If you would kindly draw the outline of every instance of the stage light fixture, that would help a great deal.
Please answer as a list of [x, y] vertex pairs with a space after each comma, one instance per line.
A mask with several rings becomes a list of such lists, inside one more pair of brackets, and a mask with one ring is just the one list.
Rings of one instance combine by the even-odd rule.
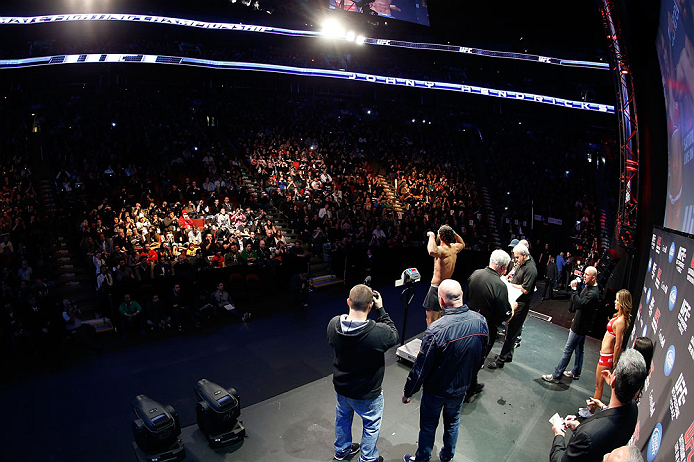
[[217, 384], [201, 378], [197, 383], [194, 390], [199, 401], [196, 405], [196, 411], [198, 427], [207, 440], [211, 448], [217, 448], [227, 446], [242, 441], [246, 434], [244, 425], [237, 419], [240, 415], [240, 401], [237, 391], [232, 388], [226, 389]]
[[354, 41], [356, 37], [356, 35], [353, 30], [352, 32], [351, 30], [347, 32], [345, 36], [345, 39], [349, 41]]
[[181, 432], [179, 420], [176, 411], [170, 405], [164, 406], [144, 395], [139, 395], [133, 400], [132, 405], [136, 418], [132, 422], [132, 429], [135, 440], [135, 450], [138, 460], [150, 462], [177, 461], [184, 460], [186, 456], [184, 445], [179, 437]]
[[335, 19], [328, 19], [323, 23], [322, 32], [323, 35], [328, 38], [335, 39], [344, 38], [346, 34], [345, 28]]
[[365, 43], [366, 39], [366, 37], [360, 35], [355, 37], [355, 43], [359, 45], [363, 45]]

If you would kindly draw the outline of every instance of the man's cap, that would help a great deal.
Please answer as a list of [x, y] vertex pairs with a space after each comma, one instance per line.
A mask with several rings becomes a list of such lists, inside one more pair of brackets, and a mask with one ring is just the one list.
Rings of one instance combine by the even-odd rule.
[[508, 247], [510, 247], [512, 248], [519, 244], [519, 240], [518, 239], [514, 239], [509, 243]]

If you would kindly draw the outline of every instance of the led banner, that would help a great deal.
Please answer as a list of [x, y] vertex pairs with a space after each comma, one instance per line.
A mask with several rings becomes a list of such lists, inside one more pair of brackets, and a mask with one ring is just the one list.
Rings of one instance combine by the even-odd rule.
[[[48, 15], [28, 17], [0, 17], [0, 25], [8, 25], [13, 26], [68, 22], [100, 21], [111, 22], [117, 21], [162, 24], [213, 30], [220, 30], [263, 33], [302, 37], [323, 37], [323, 32], [289, 29], [234, 23], [208, 22], [189, 19], [149, 15], [105, 13], [89, 13], [87, 14], [70, 14]], [[357, 43], [372, 45], [406, 48], [422, 50], [460, 53], [495, 58], [520, 60], [565, 66], [609, 70], [608, 63], [564, 59], [528, 54], [497, 51], [453, 45], [423, 43], [362, 37]], [[349, 40], [345, 37], [330, 38], [334, 40]]]
[[404, 87], [451, 91], [528, 102], [539, 103], [562, 107], [610, 114], [614, 114], [614, 106], [566, 99], [543, 95], [442, 82], [426, 81], [421, 80], [324, 69], [305, 68], [286, 66], [255, 63], [220, 61], [181, 57], [139, 54], [81, 54], [52, 56], [10, 60], [0, 60], [0, 69], [22, 68], [46, 65], [96, 63], [136, 63], [169, 64], [222, 69], [256, 71], [315, 77], [326, 77]]
[[688, 386], [694, 386], [694, 327], [689, 329], [694, 299], [694, 240], [691, 236], [671, 233], [657, 227], [652, 234], [650, 257], [637, 311], [632, 313], [634, 326], [628, 346], [633, 346], [636, 337], [649, 337], [655, 345], [655, 352], [649, 374], [639, 405], [638, 421], [632, 443], [642, 450], [642, 454], [647, 461], [688, 462], [694, 459], [694, 414], [692, 404], [693, 397], [688, 397]]

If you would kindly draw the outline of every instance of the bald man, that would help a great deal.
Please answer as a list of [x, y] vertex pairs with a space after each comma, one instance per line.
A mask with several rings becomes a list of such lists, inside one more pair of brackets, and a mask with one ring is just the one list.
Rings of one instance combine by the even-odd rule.
[[448, 278], [440, 283], [438, 290], [439, 303], [443, 313], [441, 318], [430, 324], [423, 336], [421, 348], [414, 365], [407, 378], [402, 399], [405, 404], [410, 403], [410, 397], [423, 386], [423, 391], [420, 406], [420, 428], [416, 455], [404, 455], [404, 462], [430, 460], [434, 443], [436, 430], [442, 411], [444, 424], [443, 446], [439, 454], [440, 461], [450, 461], [454, 456], [458, 433], [460, 411], [467, 391], [485, 356], [488, 337], [488, 327], [484, 317], [463, 304], [463, 292], [459, 282]]
[[[571, 282], [572, 293], [569, 311], [576, 313], [570, 329], [568, 338], [563, 351], [563, 355], [553, 374], [542, 375], [542, 379], [551, 383], [558, 383], [562, 375], [574, 380], [579, 380], [581, 372], [584, 354], [584, 343], [594, 315], [599, 305], [600, 299], [598, 287], [596, 283], [597, 271], [595, 267], [589, 266], [584, 273], [584, 279], [585, 287], [578, 296], [578, 279]], [[575, 352], [574, 365], [573, 369], [567, 373], [565, 370], [574, 352]]]

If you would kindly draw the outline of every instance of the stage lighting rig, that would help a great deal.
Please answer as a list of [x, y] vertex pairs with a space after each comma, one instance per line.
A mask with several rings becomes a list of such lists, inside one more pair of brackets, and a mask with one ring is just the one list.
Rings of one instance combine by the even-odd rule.
[[211, 448], [217, 448], [227, 446], [242, 441], [246, 434], [244, 425], [237, 419], [240, 415], [240, 402], [238, 394], [234, 388], [227, 389], [205, 379], [201, 379], [197, 383], [194, 390], [199, 401], [196, 405], [196, 411], [198, 427], [207, 440]]
[[154, 462], [167, 462], [184, 460], [186, 456], [185, 448], [179, 436], [181, 432], [179, 420], [176, 412], [172, 406], [164, 406], [144, 395], [138, 395], [132, 403], [136, 419], [132, 421], [132, 429], [135, 440], [135, 451], [139, 461]]

